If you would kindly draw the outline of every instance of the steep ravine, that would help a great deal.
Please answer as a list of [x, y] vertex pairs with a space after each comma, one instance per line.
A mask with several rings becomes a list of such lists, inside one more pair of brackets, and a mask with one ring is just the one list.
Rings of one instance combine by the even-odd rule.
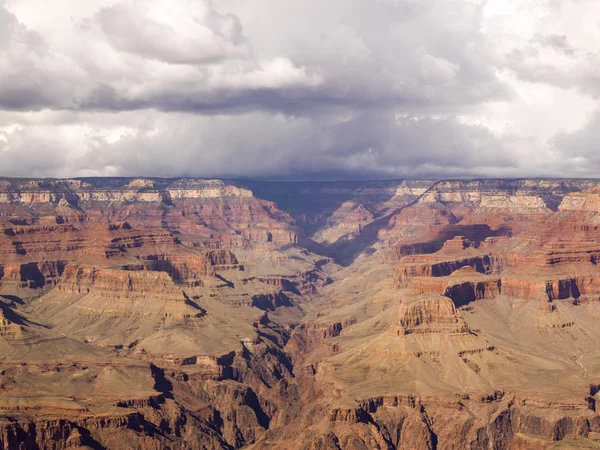
[[[600, 385], [600, 274], [597, 266], [600, 244], [595, 195], [588, 180], [510, 180], [325, 183], [304, 186], [200, 180], [92, 179], [87, 180], [11, 181], [0, 199], [0, 449], [277, 449], [300, 450], [598, 448]], [[289, 195], [292, 209], [270, 202]]]

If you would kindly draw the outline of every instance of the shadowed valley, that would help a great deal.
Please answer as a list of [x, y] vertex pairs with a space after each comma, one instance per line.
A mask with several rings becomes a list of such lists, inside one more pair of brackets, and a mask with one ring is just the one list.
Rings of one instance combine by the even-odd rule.
[[0, 448], [9, 449], [335, 449], [521, 449], [600, 448], [600, 267], [600, 186], [595, 180], [422, 180], [290, 183], [180, 179], [86, 178], [78, 179], [0, 179]]

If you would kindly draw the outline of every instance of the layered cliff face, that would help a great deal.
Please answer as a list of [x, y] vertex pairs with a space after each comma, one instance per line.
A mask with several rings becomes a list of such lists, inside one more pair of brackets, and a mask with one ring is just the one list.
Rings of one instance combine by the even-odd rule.
[[401, 303], [398, 318], [398, 324], [397, 335], [405, 335], [414, 333], [423, 334], [436, 333], [440, 332], [445, 333], [467, 333], [469, 330], [458, 313], [455, 304], [450, 298], [443, 296], [423, 295], [410, 298]]
[[93, 179], [0, 181], [0, 449], [126, 448], [197, 449], [310, 449], [599, 448], [600, 344], [600, 226], [597, 182], [586, 180], [519, 180], [343, 182], [317, 183], [233, 182], [189, 179]]
[[313, 237], [317, 242], [328, 244], [332, 244], [341, 239], [345, 239], [352, 240], [362, 233], [364, 227], [373, 221], [374, 217], [373, 213], [362, 204], [357, 205], [353, 202], [345, 202], [334, 212], [327, 222], [327, 227], [323, 230], [315, 234]]
[[439, 251], [430, 254], [412, 255], [402, 257], [396, 268], [397, 287], [407, 287], [413, 277], [442, 277], [450, 275], [465, 267], [471, 268], [474, 272], [482, 274], [497, 274], [501, 272], [504, 265], [504, 259], [502, 250], [506, 241], [486, 240], [476, 247], [474, 243], [460, 236], [446, 242]]
[[[288, 335], [288, 327], [299, 320], [304, 296], [330, 281], [323, 269], [332, 263], [297, 246], [301, 231], [288, 214], [272, 203], [255, 197], [249, 190], [216, 180], [91, 179], [87, 180], [7, 180], [0, 185], [0, 308], [0, 388], [3, 392], [0, 448], [62, 448], [81, 446], [96, 448], [164, 448], [172, 445], [188, 448], [232, 448], [250, 444], [265, 430], [272, 416], [268, 388], [291, 376], [290, 363], [281, 349]], [[264, 315], [266, 310], [280, 318], [281, 326]]]
[[[328, 300], [317, 320], [324, 323], [343, 323], [344, 317], [353, 317], [353, 323], [326, 337], [318, 347], [301, 331], [288, 346], [295, 351], [300, 345], [311, 350], [302, 360], [322, 394], [328, 392], [328, 424], [320, 423], [321, 432], [307, 431], [301, 436], [310, 443], [303, 448], [521, 448], [597, 447], [596, 389], [589, 390], [588, 382], [598, 376], [600, 355], [591, 343], [597, 335], [597, 230], [593, 224], [600, 210], [585, 206], [568, 212], [560, 203], [571, 204], [568, 196], [587, 197], [592, 181], [524, 181], [512, 182], [438, 182], [414, 202], [395, 211], [377, 228], [376, 238], [364, 239], [365, 247], [381, 257], [379, 264], [393, 263], [394, 271], [380, 271], [374, 261], [360, 254], [327, 291]], [[482, 422], [471, 418], [486, 417]]]

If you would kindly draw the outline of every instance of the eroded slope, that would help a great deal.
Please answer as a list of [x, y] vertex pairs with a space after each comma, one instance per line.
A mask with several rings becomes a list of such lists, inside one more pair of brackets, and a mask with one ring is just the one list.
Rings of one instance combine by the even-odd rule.
[[600, 270], [597, 265], [600, 248], [598, 193], [594, 180], [405, 181], [301, 184], [151, 179], [85, 179], [77, 180], [3, 180], [0, 189], [0, 443], [5, 448], [243, 448], [304, 449], [597, 448], [600, 425], [596, 404], [600, 387]]

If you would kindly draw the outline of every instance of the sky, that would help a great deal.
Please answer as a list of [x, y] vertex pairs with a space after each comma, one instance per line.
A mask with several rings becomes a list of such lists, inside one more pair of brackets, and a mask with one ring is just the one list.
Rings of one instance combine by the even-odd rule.
[[600, 177], [600, 0], [44, 0], [0, 0], [0, 175], [39, 177], [113, 176], [184, 176], [296, 180], [336, 179], [530, 177]]

